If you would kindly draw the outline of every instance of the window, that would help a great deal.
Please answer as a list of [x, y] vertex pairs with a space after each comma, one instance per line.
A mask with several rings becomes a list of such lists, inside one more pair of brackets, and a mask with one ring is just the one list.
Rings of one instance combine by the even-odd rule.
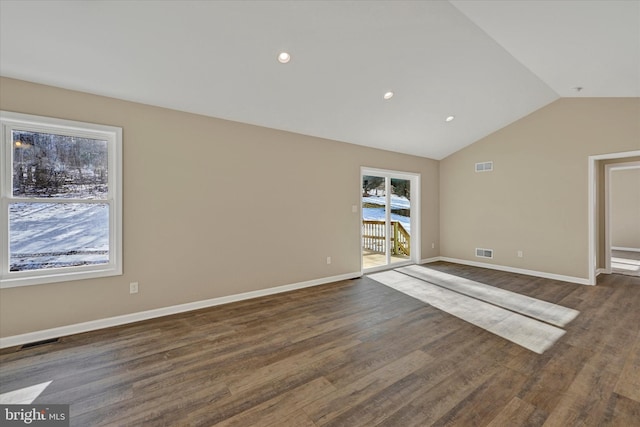
[[122, 191], [121, 166], [122, 132], [121, 128], [13, 113], [2, 111], [0, 115], [2, 129], [0, 149], [0, 187], [1, 201], [0, 224], [0, 254], [1, 258], [0, 287], [4, 288], [117, 275], [122, 274]]

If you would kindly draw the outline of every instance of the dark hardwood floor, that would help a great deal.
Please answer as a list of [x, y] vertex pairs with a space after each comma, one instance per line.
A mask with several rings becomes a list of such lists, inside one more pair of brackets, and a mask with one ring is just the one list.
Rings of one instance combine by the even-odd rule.
[[541, 356], [365, 277], [62, 338], [60, 342], [22, 350], [5, 349], [0, 352], [0, 393], [45, 382], [53, 381], [34, 403], [69, 403], [73, 426], [375, 426], [420, 426], [439, 425], [474, 426], [640, 426], [640, 278], [620, 275], [600, 276], [598, 286], [592, 287], [441, 262], [428, 265], [440, 270], [579, 310], [581, 314], [566, 327], [567, 333]]

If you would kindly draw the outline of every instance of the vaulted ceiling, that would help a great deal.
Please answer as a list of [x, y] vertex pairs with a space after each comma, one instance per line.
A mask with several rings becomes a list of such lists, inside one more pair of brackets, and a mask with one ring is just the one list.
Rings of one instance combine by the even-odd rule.
[[[154, 1], [1, 1], [0, 6], [0, 75], [40, 83], [335, 140], [440, 159], [561, 97], [640, 97], [640, 1], [587, 0], [551, 1]], [[284, 65], [276, 60], [282, 50], [291, 54], [291, 60]], [[391, 90], [394, 96], [386, 101], [382, 96]]]

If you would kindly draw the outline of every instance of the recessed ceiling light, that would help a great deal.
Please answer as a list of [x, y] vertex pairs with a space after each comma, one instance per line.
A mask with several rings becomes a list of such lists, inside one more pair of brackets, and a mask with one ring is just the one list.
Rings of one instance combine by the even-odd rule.
[[279, 62], [284, 64], [289, 62], [291, 58], [290, 54], [286, 52], [280, 52], [277, 58]]
[[445, 121], [448, 122], [450, 122], [454, 120], [455, 118], [455, 117], [451, 115], [447, 117], [446, 117]]
[[386, 92], [383, 96], [384, 100], [388, 100], [392, 98], [394, 95], [395, 94], [391, 91]]

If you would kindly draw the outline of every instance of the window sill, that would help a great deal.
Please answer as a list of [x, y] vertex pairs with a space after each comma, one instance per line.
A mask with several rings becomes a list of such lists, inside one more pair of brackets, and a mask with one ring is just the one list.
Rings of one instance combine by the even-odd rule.
[[56, 272], [52, 271], [47, 274], [41, 270], [38, 275], [33, 275], [17, 277], [11, 277], [11, 273], [0, 280], [0, 289], [47, 284], [72, 281], [98, 278], [123, 275], [122, 269], [114, 266], [104, 266], [104, 268], [81, 271], [65, 272]]

